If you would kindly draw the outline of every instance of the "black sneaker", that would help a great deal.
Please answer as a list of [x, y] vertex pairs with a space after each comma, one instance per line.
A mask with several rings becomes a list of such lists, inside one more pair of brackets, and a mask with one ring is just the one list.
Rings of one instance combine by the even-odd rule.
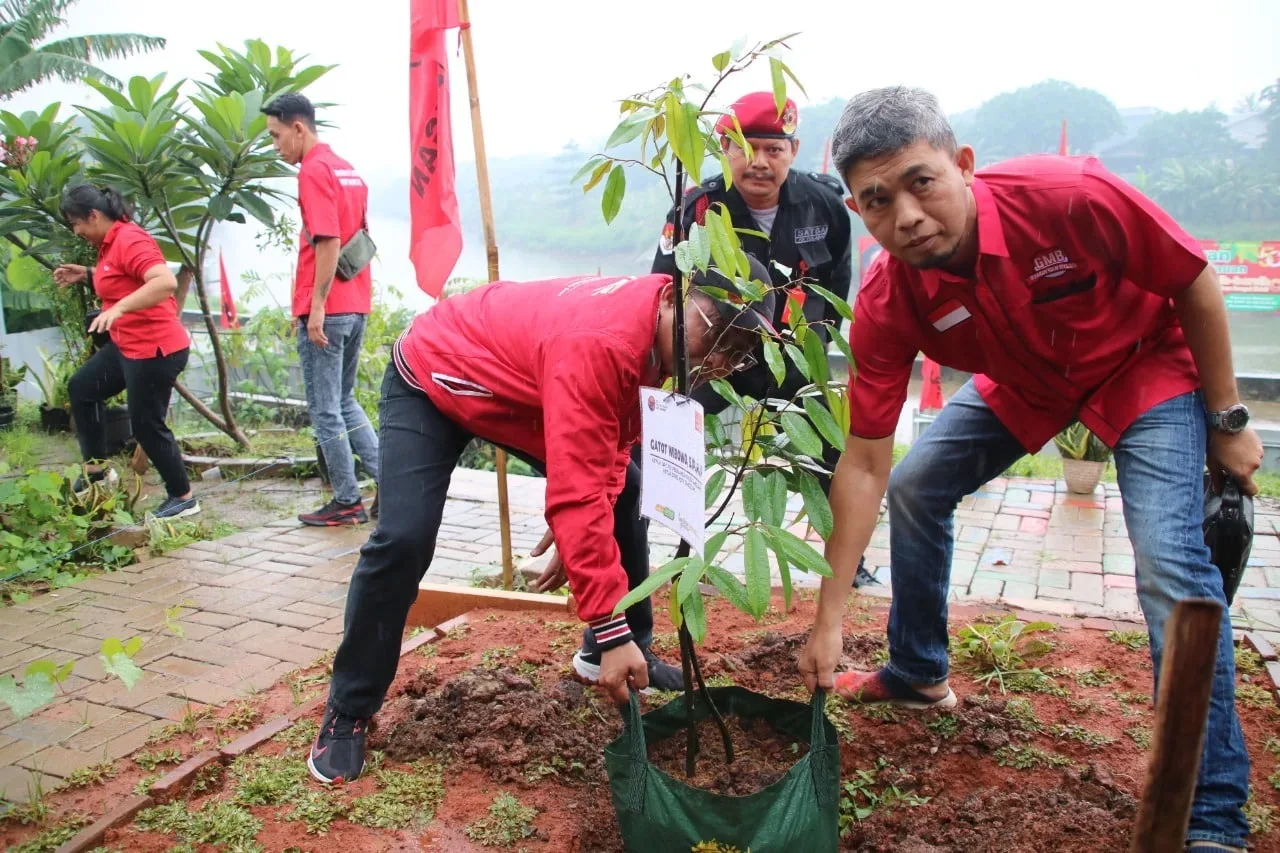
[[176, 519], [191, 516], [199, 513], [202, 509], [194, 496], [189, 498], [169, 497], [151, 514], [158, 519]]
[[865, 566], [865, 558], [861, 558], [858, 565], [853, 583], [854, 589], [866, 586], [877, 585], [882, 585], [881, 581], [876, 578]]
[[316, 740], [308, 756], [307, 765], [312, 776], [320, 782], [329, 784], [353, 781], [359, 777], [364, 767], [366, 738], [370, 728], [371, 719], [353, 717], [343, 714], [329, 704]]
[[78, 496], [82, 496], [87, 493], [93, 484], [102, 484], [109, 488], [114, 486], [119, 480], [118, 474], [112, 467], [95, 472], [88, 472], [77, 477], [73, 483], [72, 490]]
[[[678, 691], [683, 689], [683, 675], [681, 670], [658, 659], [648, 647], [641, 647], [648, 664], [649, 686], [642, 694], [653, 690], [670, 691]], [[573, 656], [572, 664], [574, 671], [582, 678], [592, 683], [598, 683], [600, 675], [601, 652], [588, 653], [580, 649]]]
[[314, 512], [297, 515], [299, 521], [306, 525], [313, 526], [333, 526], [354, 525], [368, 522], [368, 517], [361, 500], [353, 504], [344, 504], [332, 498], [325, 506]]

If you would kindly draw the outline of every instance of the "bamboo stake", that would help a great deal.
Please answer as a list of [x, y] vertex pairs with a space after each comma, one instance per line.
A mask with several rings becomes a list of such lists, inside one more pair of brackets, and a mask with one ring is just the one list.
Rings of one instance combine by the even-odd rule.
[[1131, 838], [1130, 853], [1160, 853], [1183, 848], [1201, 755], [1212, 689], [1218, 643], [1220, 638], [1222, 605], [1208, 599], [1187, 599], [1177, 603], [1166, 624], [1164, 649], [1156, 707], [1155, 731], [1145, 786]]
[[[499, 279], [499, 263], [481, 116], [468, 5], [468, 0], [458, 0], [458, 15], [465, 62], [483, 227], [486, 248], [489, 282]], [[507, 475], [507, 455], [503, 449], [497, 447], [496, 452], [503, 587], [509, 590], [513, 587], [513, 569]]]

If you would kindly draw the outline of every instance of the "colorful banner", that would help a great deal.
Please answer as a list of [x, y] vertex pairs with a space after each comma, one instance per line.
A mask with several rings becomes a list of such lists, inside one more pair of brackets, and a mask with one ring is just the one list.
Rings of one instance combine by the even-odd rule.
[[431, 297], [439, 298], [461, 252], [462, 235], [456, 190], [451, 128], [447, 53], [445, 46], [445, 30], [459, 25], [455, 0], [411, 0], [410, 91], [411, 151], [410, 182], [410, 209], [411, 213], [410, 256], [416, 271], [418, 286]]
[[1234, 311], [1272, 313], [1280, 313], [1280, 241], [1250, 242], [1227, 242], [1202, 240], [1198, 243], [1217, 272], [1228, 309]]
[[221, 324], [224, 329], [239, 328], [238, 317], [229, 279], [223, 259], [221, 248], [219, 248], [219, 261], [221, 296]]

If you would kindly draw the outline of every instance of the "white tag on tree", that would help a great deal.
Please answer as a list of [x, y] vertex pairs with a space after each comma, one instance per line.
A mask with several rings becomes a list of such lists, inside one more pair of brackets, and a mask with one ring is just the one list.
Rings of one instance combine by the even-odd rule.
[[690, 545], [694, 554], [702, 554], [705, 537], [705, 444], [703, 406], [690, 398], [651, 387], [640, 387], [642, 417], [642, 464], [641, 511], [643, 515], [674, 531]]

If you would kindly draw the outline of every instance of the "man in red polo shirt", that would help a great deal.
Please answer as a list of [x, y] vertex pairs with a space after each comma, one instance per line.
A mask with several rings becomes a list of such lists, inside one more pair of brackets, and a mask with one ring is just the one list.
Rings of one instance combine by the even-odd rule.
[[298, 515], [299, 521], [312, 526], [348, 525], [368, 521], [359, 490], [353, 453], [360, 458], [361, 466], [376, 482], [379, 478], [378, 438], [354, 395], [360, 351], [371, 304], [371, 271], [367, 264], [346, 281], [337, 274], [341, 250], [366, 229], [368, 189], [353, 167], [317, 138], [314, 105], [302, 94], [290, 93], [277, 98], [263, 108], [275, 149], [286, 163], [298, 166], [298, 199], [303, 228], [292, 299], [292, 313], [297, 319], [298, 350], [308, 408], [317, 442], [325, 461], [334, 497], [317, 511]]
[[[1263, 451], [1236, 390], [1225, 308], [1214, 271], [1191, 238], [1159, 208], [1092, 158], [1028, 156], [974, 172], [974, 151], [958, 143], [935, 98], [919, 89], [890, 88], [867, 92], [849, 102], [833, 136], [833, 161], [850, 190], [849, 204], [885, 249], [858, 294], [851, 341], [857, 369], [851, 382], [851, 434], [830, 492], [836, 527], [825, 551], [835, 577], [824, 582], [814, 629], [799, 662], [805, 681], [865, 702], [890, 702], [908, 707], [951, 707], [956, 700], [947, 683], [947, 600], [953, 544], [953, 513], [959, 501], [1077, 418], [1113, 448], [1126, 520], [1135, 555], [1137, 591], [1148, 624], [1155, 671], [1159, 671], [1166, 620], [1178, 599], [1206, 596], [1224, 604], [1211, 707], [1189, 833], [1191, 849], [1244, 849], [1249, 762], [1234, 705], [1234, 656], [1222, 582], [1203, 540], [1203, 472], [1207, 458], [1211, 473], [1233, 475], [1250, 494]], [[841, 649], [841, 614], [859, 556], [867, 545], [888, 487], [893, 598], [889, 624], [890, 662], [878, 672], [835, 674]], [[975, 373], [896, 468], [892, 465], [893, 435], [918, 351], [947, 366]]]

